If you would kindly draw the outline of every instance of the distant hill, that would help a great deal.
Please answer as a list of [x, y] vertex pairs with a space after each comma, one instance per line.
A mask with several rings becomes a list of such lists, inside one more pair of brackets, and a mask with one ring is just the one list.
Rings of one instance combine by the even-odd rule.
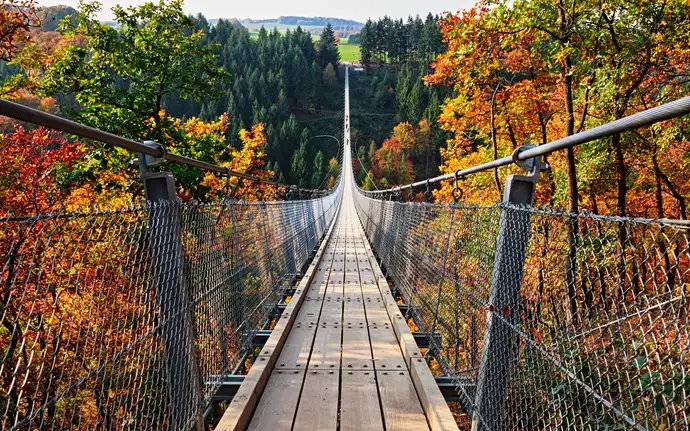
[[215, 25], [222, 19], [222, 20], [230, 22], [235, 28], [243, 28], [243, 26], [241, 22], [236, 18], [212, 18], [213, 19], [208, 19], [209, 24], [213, 26], [214, 25]]
[[329, 23], [334, 27], [363, 27], [364, 24], [356, 21], [333, 17], [314, 17], [292, 16], [281, 16], [276, 19], [248, 19], [242, 20], [242, 24], [278, 24], [294, 26], [313, 26], [324, 27]]
[[60, 21], [68, 15], [76, 14], [77, 10], [69, 6], [61, 5], [40, 8], [37, 14], [41, 22], [40, 31], [56, 31]]
[[258, 32], [262, 26], [268, 30], [276, 29], [281, 32], [289, 30], [293, 31], [299, 26], [305, 31], [318, 36], [326, 25], [331, 24], [337, 36], [342, 37], [347, 37], [352, 34], [359, 33], [363, 27], [362, 23], [356, 21], [332, 17], [313, 17], [291, 16], [282, 16], [278, 18], [266, 19], [245, 19], [241, 20], [242, 25], [251, 32]]

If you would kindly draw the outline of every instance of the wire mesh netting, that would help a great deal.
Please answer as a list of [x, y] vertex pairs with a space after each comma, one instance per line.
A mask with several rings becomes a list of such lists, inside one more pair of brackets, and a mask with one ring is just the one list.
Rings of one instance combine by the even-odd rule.
[[250, 347], [253, 331], [266, 327], [269, 317], [268, 309], [282, 298], [281, 290], [292, 285], [334, 217], [341, 187], [324, 198], [301, 201], [254, 203], [231, 202], [208, 204], [149, 204], [123, 210], [1, 219], [0, 245], [2, 249], [0, 355], [0, 408], [3, 429], [188, 429], [198, 422], [225, 374], [235, 370]]
[[687, 295], [690, 282], [690, 229], [687, 223], [607, 217], [503, 205], [485, 207], [404, 203], [372, 199], [358, 192], [355, 200], [360, 219], [380, 260], [408, 307], [408, 313], [420, 330], [429, 333], [430, 349], [428, 357], [433, 369], [453, 377], [463, 407], [480, 429], [503, 430], [552, 429], [621, 429], [684, 430], [690, 428], [690, 314]]

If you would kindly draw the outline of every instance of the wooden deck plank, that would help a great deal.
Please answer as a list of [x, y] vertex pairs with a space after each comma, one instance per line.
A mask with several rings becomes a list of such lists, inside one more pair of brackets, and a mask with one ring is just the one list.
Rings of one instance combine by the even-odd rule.
[[342, 375], [340, 429], [342, 431], [383, 431], [383, 424], [380, 404], [377, 386], [374, 372], [368, 371], [350, 371], [344, 370]]
[[376, 373], [379, 391], [386, 430], [391, 431], [403, 430], [408, 431], [430, 430], [424, 412], [416, 395], [415, 389], [408, 371], [377, 371]]
[[369, 332], [374, 361], [375, 370], [407, 370], [407, 366], [396, 337], [392, 329], [388, 327], [378, 327], [380, 328], [369, 327]]
[[249, 431], [262, 431], [289, 430], [292, 426], [293, 421], [297, 407], [298, 395], [303, 383], [304, 375], [304, 370], [296, 370], [282, 371], [278, 370], [273, 372], [266, 386], [265, 391], [255, 411], [251, 422], [248, 428]]
[[318, 327], [311, 355], [307, 368], [310, 370], [339, 370], [341, 362], [342, 327], [339, 325], [323, 324]]
[[354, 370], [373, 370], [373, 365], [369, 335], [368, 331], [366, 327], [352, 327], [354, 328], [343, 327], [343, 333], [342, 356], [342, 369], [347, 371]]
[[323, 302], [323, 298], [321, 297], [316, 298], [308, 294], [307, 298], [301, 306], [298, 312], [296, 320], [303, 323], [308, 322], [316, 323], [318, 321], [322, 306]]
[[370, 327], [389, 327], [391, 322], [387, 311], [383, 305], [373, 306], [365, 306], [365, 310], [368, 323]]
[[276, 369], [281, 370], [302, 369], [306, 369], [308, 363], [314, 337], [316, 330], [316, 324], [310, 325], [300, 325], [297, 322], [290, 332], [286, 341], [276, 362]]
[[307, 372], [296, 416], [293, 430], [335, 431], [337, 429], [340, 374], [338, 370], [321, 371], [313, 370]]

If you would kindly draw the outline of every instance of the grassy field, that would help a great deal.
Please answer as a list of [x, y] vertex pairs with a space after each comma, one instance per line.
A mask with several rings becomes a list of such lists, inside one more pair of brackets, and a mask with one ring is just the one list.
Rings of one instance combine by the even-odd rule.
[[[351, 62], [360, 62], [360, 49], [359, 45], [348, 44], [348, 38], [345, 37], [340, 39], [340, 44], [338, 45], [342, 61]], [[258, 31], [249, 31], [250, 38], [254, 39], [258, 38]], [[312, 39], [314, 42], [318, 42], [320, 37], [317, 35], [312, 35]], [[279, 31], [283, 32], [285, 31], [281, 31], [279, 28]]]
[[360, 62], [360, 49], [359, 45], [342, 44], [342, 43], [338, 46], [342, 62], [343, 61], [350, 62]]

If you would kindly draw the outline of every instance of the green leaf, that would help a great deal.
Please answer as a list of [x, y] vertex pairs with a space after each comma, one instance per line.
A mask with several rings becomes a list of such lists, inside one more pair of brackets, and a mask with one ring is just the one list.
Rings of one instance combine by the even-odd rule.
[[637, 357], [633, 362], [633, 367], [637, 369], [640, 369], [646, 365], [647, 361], [648, 360], [644, 357]]

